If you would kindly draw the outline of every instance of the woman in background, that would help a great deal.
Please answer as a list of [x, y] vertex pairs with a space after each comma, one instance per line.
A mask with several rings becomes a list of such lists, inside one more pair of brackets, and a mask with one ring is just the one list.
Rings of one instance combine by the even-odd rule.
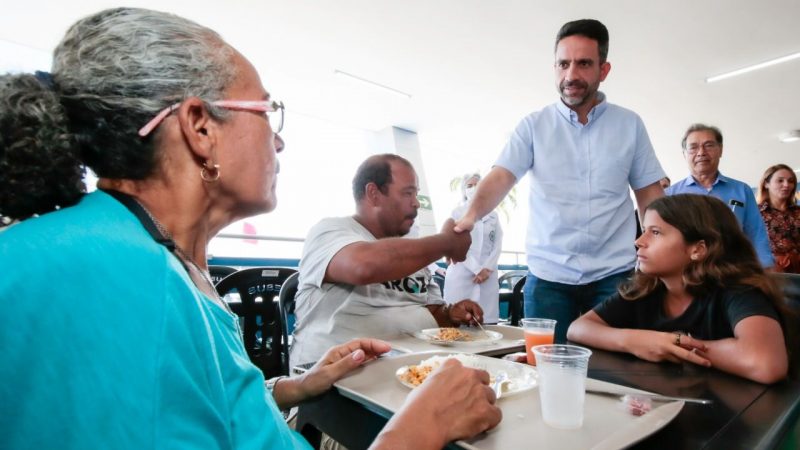
[[762, 383], [773, 383], [784, 378], [788, 370], [787, 346], [782, 327], [782, 294], [759, 263], [752, 245], [728, 207], [720, 200], [710, 196], [683, 194], [656, 199], [647, 207], [644, 217], [644, 233], [637, 241], [638, 270], [632, 280], [620, 286], [618, 294], [608, 299], [572, 323], [567, 334], [568, 340], [607, 350], [630, 353], [649, 361], [691, 362], [702, 366], [711, 367]]
[[[480, 220], [476, 222], [471, 232], [472, 243], [465, 261], [450, 265], [447, 269], [444, 286], [444, 298], [450, 305], [465, 299], [470, 299], [479, 303], [484, 312], [484, 323], [497, 323], [499, 319], [499, 290], [497, 265], [502, 246], [502, 231], [497, 212], [493, 211]], [[476, 173], [464, 175], [461, 183], [462, 203], [453, 210], [451, 217], [455, 220], [459, 220], [467, 211], [481, 177]]]
[[789, 273], [800, 273], [800, 206], [796, 205], [795, 196], [797, 188], [797, 175], [788, 165], [778, 164], [768, 168], [764, 173], [760, 182], [757, 197], [761, 214], [767, 229], [771, 247], [775, 260], [774, 270]]

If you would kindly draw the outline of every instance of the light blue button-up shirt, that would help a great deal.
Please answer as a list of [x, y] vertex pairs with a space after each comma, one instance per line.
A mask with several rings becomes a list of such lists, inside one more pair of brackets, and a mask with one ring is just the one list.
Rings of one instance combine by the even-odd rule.
[[593, 282], [634, 267], [636, 257], [634, 244], [636, 225], [629, 187], [638, 190], [660, 180], [665, 174], [658, 161], [642, 120], [633, 111], [605, 102], [605, 94], [597, 93], [601, 102], [590, 111], [585, 126], [579, 122], [577, 114], [560, 101], [526, 117], [519, 123], [495, 164], [512, 172], [518, 180], [526, 173], [530, 173], [529, 207], [530, 213], [526, 245], [529, 270], [536, 276], [545, 280], [575, 285]]
[[[770, 267], [774, 265], [774, 261], [769, 242], [767, 231], [752, 190], [746, 183], [727, 177], [718, 172], [717, 178], [709, 189], [698, 183], [691, 175], [666, 189], [667, 195], [684, 194], [712, 195], [722, 200], [732, 209], [744, 232], [752, 242], [760, 262], [765, 267]], [[729, 204], [733, 200], [744, 204], [744, 206], [736, 206]]]

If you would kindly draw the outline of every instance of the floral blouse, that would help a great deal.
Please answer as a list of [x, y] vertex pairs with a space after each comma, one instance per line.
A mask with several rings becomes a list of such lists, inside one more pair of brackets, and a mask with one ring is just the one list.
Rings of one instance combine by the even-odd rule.
[[800, 206], [796, 205], [790, 205], [785, 212], [772, 208], [767, 201], [759, 204], [759, 208], [767, 229], [771, 248], [776, 260], [776, 265], [785, 268], [789, 268], [781, 264], [780, 259], [786, 260], [784, 264], [795, 266], [800, 262]]

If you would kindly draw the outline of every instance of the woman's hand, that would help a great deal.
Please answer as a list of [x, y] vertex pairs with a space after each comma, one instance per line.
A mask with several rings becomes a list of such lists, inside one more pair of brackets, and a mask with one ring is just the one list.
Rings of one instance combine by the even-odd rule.
[[708, 348], [705, 342], [679, 332], [665, 332], [645, 330], [624, 330], [626, 335], [624, 345], [629, 352], [642, 359], [653, 362], [668, 361], [679, 363], [686, 361], [710, 368], [711, 363], [704, 353]]
[[502, 418], [502, 411], [495, 405], [496, 397], [494, 392], [488, 385], [490, 376], [485, 371], [463, 367], [457, 360], [449, 359], [430, 375], [423, 384], [413, 390], [403, 406], [389, 422], [373, 444], [372, 449], [387, 448], [441, 449], [447, 443], [457, 439], [469, 438], [496, 426]]
[[570, 341], [606, 350], [630, 353], [642, 359], [653, 362], [666, 361], [676, 362], [687, 361], [710, 368], [711, 363], [704, 353], [708, 348], [705, 342], [677, 332], [664, 332], [647, 330], [615, 328], [611, 327], [594, 311], [590, 311], [573, 321], [568, 330], [567, 337]]
[[481, 284], [486, 281], [489, 277], [492, 271], [493, 270], [487, 269], [489, 268], [484, 268], [479, 271], [479, 273], [474, 276], [473, 281], [473, 282], [477, 284]]
[[392, 349], [387, 342], [375, 339], [357, 339], [330, 349], [325, 354], [309, 371], [300, 376], [281, 380], [275, 385], [273, 395], [279, 406], [283, 409], [294, 406], [307, 399], [322, 394], [337, 381], [355, 369]]

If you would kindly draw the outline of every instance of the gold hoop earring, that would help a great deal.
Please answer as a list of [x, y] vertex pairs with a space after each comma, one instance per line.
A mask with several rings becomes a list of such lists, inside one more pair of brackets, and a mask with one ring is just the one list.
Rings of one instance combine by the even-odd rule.
[[[200, 172], [201, 179], [206, 182], [211, 183], [218, 181], [220, 177], [220, 168], [219, 164], [213, 164], [211, 168], [208, 168], [206, 164], [202, 168]], [[213, 171], [213, 175], [209, 174], [209, 171]]]

